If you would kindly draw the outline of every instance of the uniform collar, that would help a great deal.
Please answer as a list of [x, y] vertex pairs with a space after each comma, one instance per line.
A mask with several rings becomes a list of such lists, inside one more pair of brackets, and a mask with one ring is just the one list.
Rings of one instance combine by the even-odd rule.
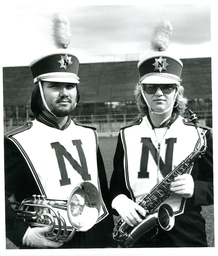
[[59, 127], [57, 123], [52, 120], [42, 113], [41, 112], [37, 118], [36, 117], [37, 121], [38, 121], [50, 127], [52, 127], [60, 130], [64, 130], [70, 125], [71, 121], [70, 115], [69, 117], [68, 115], [68, 119], [64, 126], [61, 128]]
[[177, 118], [178, 118], [179, 114], [174, 112], [174, 114], [173, 112], [171, 118], [162, 123], [159, 127], [155, 127], [152, 122], [149, 115], [147, 115], [148, 120], [152, 127], [152, 129], [158, 128], [162, 128], [165, 127], [170, 128], [170, 126], [174, 123]]

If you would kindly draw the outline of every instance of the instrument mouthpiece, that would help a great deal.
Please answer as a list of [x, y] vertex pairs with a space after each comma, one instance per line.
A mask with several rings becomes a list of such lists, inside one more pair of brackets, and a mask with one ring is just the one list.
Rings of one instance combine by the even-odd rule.
[[190, 117], [189, 117], [191, 121], [192, 121], [196, 128], [197, 126], [198, 128], [199, 122], [199, 121], [196, 114], [191, 110], [189, 108], [188, 110]]

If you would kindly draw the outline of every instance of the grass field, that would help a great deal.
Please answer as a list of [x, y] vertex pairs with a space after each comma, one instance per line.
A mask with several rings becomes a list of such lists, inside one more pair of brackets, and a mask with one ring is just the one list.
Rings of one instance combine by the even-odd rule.
[[[116, 140], [118, 140], [114, 137], [109, 137], [111, 138], [101, 138], [99, 139], [100, 145], [100, 147], [105, 165], [108, 181], [109, 182], [110, 180], [113, 168], [113, 156], [115, 151], [116, 145]], [[211, 247], [215, 246], [214, 245], [214, 207], [212, 206], [207, 206], [209, 207], [204, 207], [202, 213], [206, 220], [206, 228], [208, 241], [208, 245]], [[7, 240], [7, 248], [16, 248], [11, 242]]]

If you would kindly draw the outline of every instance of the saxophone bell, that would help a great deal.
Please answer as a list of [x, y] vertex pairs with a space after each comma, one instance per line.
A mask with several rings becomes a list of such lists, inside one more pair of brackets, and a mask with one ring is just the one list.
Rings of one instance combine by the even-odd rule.
[[118, 244], [122, 247], [131, 247], [141, 238], [142, 238], [147, 241], [149, 241], [155, 237], [158, 233], [159, 232], [159, 228], [161, 228], [166, 231], [170, 231], [174, 226], [175, 222], [175, 218], [172, 207], [168, 204], [163, 204], [159, 207], [158, 211], [156, 211], [152, 214], [148, 215], [142, 222], [133, 228], [129, 226], [122, 219], [118, 220], [121, 222], [120, 230], [114, 231], [113, 236], [114, 239], [120, 243]]
[[158, 223], [161, 228], [166, 231], [170, 231], [174, 226], [175, 222], [175, 218], [172, 207], [168, 204], [162, 204], [159, 208], [157, 217]]

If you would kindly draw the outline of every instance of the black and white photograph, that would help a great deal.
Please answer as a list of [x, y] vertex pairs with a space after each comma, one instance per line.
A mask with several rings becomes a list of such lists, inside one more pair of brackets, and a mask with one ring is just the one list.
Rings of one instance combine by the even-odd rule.
[[1, 255], [152, 255], [183, 255], [187, 253], [203, 253], [215, 254], [216, 247], [215, 238], [215, 165], [215, 109], [214, 105], [216, 48], [215, 6], [212, 1], [145, 2], [141, 1], [81, 1], [77, 3], [69, 0], [55, 1], [48, 0], [41, 1], [11, 0], [1, 4], [1, 75], [2, 81], [1, 108], [3, 137], [1, 142], [2, 172], [1, 182], [2, 208]]

